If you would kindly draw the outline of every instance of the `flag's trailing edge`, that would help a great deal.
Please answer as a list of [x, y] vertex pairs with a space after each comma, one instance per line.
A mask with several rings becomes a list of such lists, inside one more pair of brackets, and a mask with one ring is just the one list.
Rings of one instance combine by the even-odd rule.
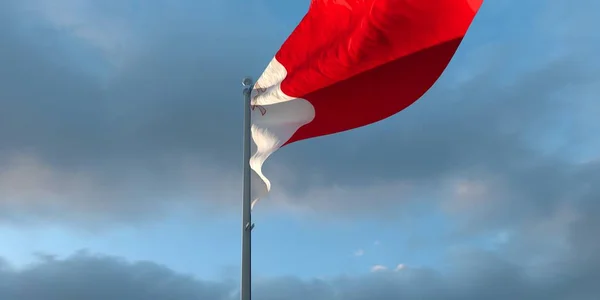
[[402, 110], [420, 98], [436, 81], [445, 69], [461, 42], [481, 5], [483, 0], [312, 0], [308, 12], [280, 49], [257, 81], [251, 94], [253, 155], [250, 160], [252, 175], [252, 206], [270, 190], [270, 181], [262, 174], [262, 165], [269, 156], [279, 148], [296, 141], [345, 131], [380, 121]]

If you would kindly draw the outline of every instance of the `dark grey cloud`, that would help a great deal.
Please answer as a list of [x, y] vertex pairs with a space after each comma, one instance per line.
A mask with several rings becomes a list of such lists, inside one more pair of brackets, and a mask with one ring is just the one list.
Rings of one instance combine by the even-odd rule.
[[24, 300], [45, 299], [49, 300], [58, 299], [184, 299], [227, 299], [231, 284], [199, 281], [190, 276], [176, 273], [166, 267], [150, 262], [141, 262], [130, 264], [117, 258], [88, 255], [82, 252], [64, 260], [60, 260], [50, 256], [41, 256], [39, 262], [23, 270], [16, 271], [9, 268], [0, 269], [0, 296], [4, 299], [20, 299]]
[[[250, 21], [264, 27], [270, 22], [247, 6], [227, 14], [234, 20], [228, 21], [223, 15], [232, 4], [226, 1], [206, 6], [179, 2], [187, 8], [160, 4], [142, 10], [128, 23], [130, 11], [117, 1], [86, 1], [87, 9], [79, 10], [63, 0], [44, 6], [45, 1], [22, 3], [11, 1], [1, 3], [0, 39], [4, 42], [0, 52], [0, 112], [0, 203], [3, 219], [32, 221], [30, 215], [44, 219], [127, 218], [160, 214], [160, 208], [189, 198], [228, 203], [231, 182], [241, 166], [239, 157], [242, 107], [240, 78], [250, 72], [258, 73], [272, 53], [255, 51], [255, 43], [275, 50], [280, 41], [277, 29], [266, 35], [244, 29], [241, 25]], [[132, 40], [95, 33], [106, 30], [110, 35], [113, 24], [125, 33], [131, 30]], [[114, 44], [126, 50], [112, 52]], [[161, 18], [170, 14], [178, 18]]]
[[[67, 4], [59, 1], [53, 6], [30, 5], [25, 8], [18, 0], [0, 3], [0, 40], [0, 133], [0, 204], [2, 220], [31, 221], [30, 217], [55, 220], [108, 218], [119, 220], [160, 216], [166, 207], [201, 199], [203, 203], [236, 205], [239, 189], [241, 108], [239, 80], [245, 74], [259, 74], [294, 24], [281, 25], [282, 15], [275, 15], [269, 7], [227, 1], [205, 5], [181, 2], [163, 3], [137, 10], [135, 18], [123, 1], [88, 1], [89, 10], [59, 9], [40, 17], [48, 8]], [[382, 123], [346, 133], [291, 145], [277, 153], [265, 168], [275, 183], [271, 202], [287, 202], [306, 210], [343, 212], [360, 215], [388, 212], [395, 216], [402, 202], [421, 201], [426, 197], [445, 200], [444, 185], [455, 180], [481, 180], [495, 194], [489, 207], [470, 214], [469, 220], [504, 225], [551, 213], [564, 201], [578, 201], [569, 192], [584, 189], [583, 183], [597, 180], [571, 159], [575, 151], [595, 151], [590, 142], [598, 124], [581, 122], [593, 106], [599, 78], [596, 55], [600, 42], [592, 35], [594, 2], [564, 9], [565, 1], [527, 1], [513, 6], [497, 2], [486, 2], [464, 45], [441, 82], [413, 107]], [[303, 11], [297, 10], [284, 17], [300, 19]]]

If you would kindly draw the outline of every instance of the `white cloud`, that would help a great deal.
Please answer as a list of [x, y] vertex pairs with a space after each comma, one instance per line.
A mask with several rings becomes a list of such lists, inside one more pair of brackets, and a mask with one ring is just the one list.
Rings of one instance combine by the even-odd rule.
[[359, 249], [354, 252], [354, 256], [355, 256], [359, 257], [364, 255], [365, 253], [365, 251], [363, 249]]
[[403, 264], [399, 264], [395, 267], [394, 271], [398, 272], [399, 271], [403, 270], [407, 267]]
[[385, 266], [377, 264], [378, 265], [373, 265], [371, 268], [371, 272], [379, 272], [387, 270], [388, 268]]

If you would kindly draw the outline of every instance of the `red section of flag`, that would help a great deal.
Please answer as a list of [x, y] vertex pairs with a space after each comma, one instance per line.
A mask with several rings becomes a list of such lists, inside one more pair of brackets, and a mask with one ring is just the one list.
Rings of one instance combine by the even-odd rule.
[[348, 130], [382, 120], [404, 109], [423, 95], [437, 80], [452, 58], [481, 4], [482, 0], [312, 0], [310, 10], [274, 57], [287, 69], [287, 76], [281, 84], [281, 90], [288, 96], [307, 99], [315, 108], [315, 117], [313, 121], [301, 127], [286, 143]]

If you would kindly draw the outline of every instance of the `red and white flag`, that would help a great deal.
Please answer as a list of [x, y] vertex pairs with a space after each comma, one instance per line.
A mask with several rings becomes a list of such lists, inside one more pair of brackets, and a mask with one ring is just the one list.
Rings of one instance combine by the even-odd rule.
[[394, 115], [416, 101], [435, 83], [450, 61], [465, 35], [483, 0], [312, 0], [308, 12], [280, 49], [257, 81], [251, 95], [253, 151], [250, 164], [252, 171], [252, 206], [270, 190], [270, 182], [261, 171], [266, 159], [280, 147], [301, 140], [341, 132], [373, 123]]

